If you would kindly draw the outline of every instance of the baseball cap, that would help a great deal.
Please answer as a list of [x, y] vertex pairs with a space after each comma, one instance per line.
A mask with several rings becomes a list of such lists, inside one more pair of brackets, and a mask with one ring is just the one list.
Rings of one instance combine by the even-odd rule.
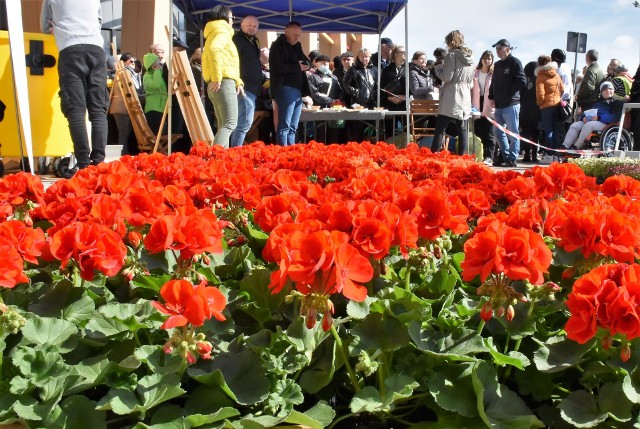
[[492, 45], [492, 47], [505, 46], [509, 48], [511, 48], [510, 42], [506, 39], [500, 39], [499, 41]]
[[606, 88], [614, 89], [612, 82], [608, 81], [604, 81], [600, 86], [600, 90], [601, 92]]
[[385, 37], [381, 39], [381, 43], [382, 45], [386, 45], [390, 47], [393, 47], [394, 45], [391, 39], [386, 37]]
[[348, 51], [343, 53], [342, 53], [340, 57], [343, 58], [353, 58], [354, 56], [352, 52]]

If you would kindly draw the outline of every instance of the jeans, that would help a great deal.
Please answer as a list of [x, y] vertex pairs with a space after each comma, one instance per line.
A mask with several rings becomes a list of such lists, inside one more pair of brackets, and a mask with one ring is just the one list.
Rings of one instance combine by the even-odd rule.
[[[60, 52], [58, 64], [61, 106], [62, 112], [67, 119], [77, 161], [78, 168], [84, 168], [91, 164], [97, 164], [104, 161], [108, 130], [107, 113], [109, 101], [109, 96], [107, 84], [106, 54], [100, 46], [87, 44], [79, 44], [65, 48]], [[91, 127], [91, 148], [85, 119], [87, 111]]]
[[[505, 161], [511, 161], [516, 162], [519, 154], [520, 146], [520, 142], [519, 138], [508, 135], [497, 127], [495, 127], [495, 132], [496, 138], [499, 144]], [[518, 135], [520, 104], [516, 105], [509, 106], [502, 108], [496, 108], [494, 116], [497, 123], [504, 126], [505, 125], [508, 130]]]
[[459, 155], [467, 154], [468, 138], [468, 120], [464, 120], [453, 118], [443, 115], [438, 115], [436, 121], [433, 140], [431, 149], [433, 153], [441, 150], [444, 134], [449, 123], [454, 123], [458, 131], [457, 138], [457, 149], [456, 153]]
[[278, 145], [287, 146], [295, 144], [295, 138], [299, 120], [302, 109], [302, 105], [301, 90], [289, 86], [283, 85], [280, 90], [275, 99], [278, 107], [278, 120], [276, 134], [276, 142]]
[[483, 147], [484, 159], [490, 159], [493, 157], [494, 147], [494, 126], [484, 117], [482, 117], [474, 120], [474, 127], [475, 135], [481, 139]]
[[558, 106], [554, 106], [541, 109], [541, 116], [542, 128], [544, 132], [546, 145], [550, 149], [556, 149], [560, 148], [561, 144], [558, 137], [555, 132], [559, 118], [559, 110]]
[[129, 115], [127, 114], [114, 113], [113, 116], [116, 123], [117, 128], [118, 132], [118, 144], [122, 146], [122, 155], [127, 155], [129, 152], [128, 143], [132, 130], [132, 124]]
[[243, 96], [239, 95], [237, 96], [238, 106], [238, 117], [236, 129], [232, 133], [230, 137], [230, 147], [239, 147], [243, 145], [247, 133], [252, 126], [257, 96], [249, 92], [245, 92]]
[[225, 148], [229, 148], [230, 136], [236, 127], [238, 115], [238, 100], [236, 92], [236, 85], [234, 79], [223, 78], [220, 89], [216, 92], [207, 91], [213, 105], [217, 123], [217, 132], [214, 139], [214, 143]]

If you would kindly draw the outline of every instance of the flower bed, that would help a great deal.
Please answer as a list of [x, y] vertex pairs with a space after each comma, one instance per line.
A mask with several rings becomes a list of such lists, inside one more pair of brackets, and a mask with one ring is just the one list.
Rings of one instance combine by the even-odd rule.
[[47, 428], [263, 428], [297, 425], [314, 428], [491, 427], [627, 427], [637, 421], [640, 408], [640, 354], [635, 340], [639, 335], [640, 266], [636, 264], [640, 249], [640, 182], [623, 176], [610, 177], [600, 186], [572, 163], [536, 167], [523, 174], [511, 171], [495, 172], [478, 162], [411, 146], [403, 151], [387, 144], [310, 145], [283, 148], [258, 144], [230, 151], [196, 144], [191, 156], [142, 155], [80, 171], [70, 180], [57, 182], [45, 191], [37, 177], [21, 173], [0, 179], [0, 333], [1, 367], [0, 422]]

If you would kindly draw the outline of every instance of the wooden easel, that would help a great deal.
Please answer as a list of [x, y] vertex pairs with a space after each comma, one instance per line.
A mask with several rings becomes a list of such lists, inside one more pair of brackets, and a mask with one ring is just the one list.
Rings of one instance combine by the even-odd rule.
[[[129, 73], [125, 68], [121, 61], [116, 61], [116, 76], [113, 83], [118, 86], [123, 96], [126, 108], [129, 115], [136, 138], [138, 142], [138, 147], [141, 152], [155, 152], [159, 150], [165, 154], [168, 150], [168, 136], [161, 134], [167, 115], [168, 103], [166, 104], [161, 122], [159, 131], [155, 133], [150, 129], [143, 110], [134, 84]], [[172, 137], [172, 144], [183, 135], [174, 134]]]
[[176, 96], [186, 124], [191, 139], [193, 143], [200, 141], [212, 145], [214, 141], [214, 135], [210, 124], [205, 112], [203, 103], [200, 97], [197, 83], [195, 80], [187, 54], [183, 51], [174, 53], [172, 60], [173, 82], [173, 90]]

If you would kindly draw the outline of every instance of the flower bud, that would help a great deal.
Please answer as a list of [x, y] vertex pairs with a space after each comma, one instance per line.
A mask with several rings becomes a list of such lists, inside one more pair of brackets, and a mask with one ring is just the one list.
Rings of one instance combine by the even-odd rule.
[[601, 345], [603, 348], [603, 349], [607, 350], [611, 347], [613, 342], [613, 338], [609, 335], [606, 335], [601, 341]]
[[486, 302], [483, 306], [480, 313], [480, 317], [486, 322], [490, 320], [493, 316], [493, 310], [491, 304], [491, 302]]
[[169, 341], [165, 343], [163, 347], [163, 352], [166, 354], [170, 354], [172, 353], [174, 349], [173, 344]]
[[509, 322], [511, 322], [513, 319], [515, 315], [515, 311], [513, 306], [511, 305], [510, 304], [507, 308], [505, 316], [505, 319]]
[[623, 362], [626, 362], [630, 359], [631, 355], [631, 351], [628, 343], [625, 343], [622, 347], [620, 353], [620, 357]]
[[197, 361], [197, 357], [191, 352], [187, 352], [186, 355], [186, 359], [188, 364], [193, 364]]
[[209, 355], [209, 357], [212, 350], [212, 345], [210, 342], [206, 341], [201, 341], [196, 344], [197, 353], [201, 355], [201, 356], [205, 355]]

